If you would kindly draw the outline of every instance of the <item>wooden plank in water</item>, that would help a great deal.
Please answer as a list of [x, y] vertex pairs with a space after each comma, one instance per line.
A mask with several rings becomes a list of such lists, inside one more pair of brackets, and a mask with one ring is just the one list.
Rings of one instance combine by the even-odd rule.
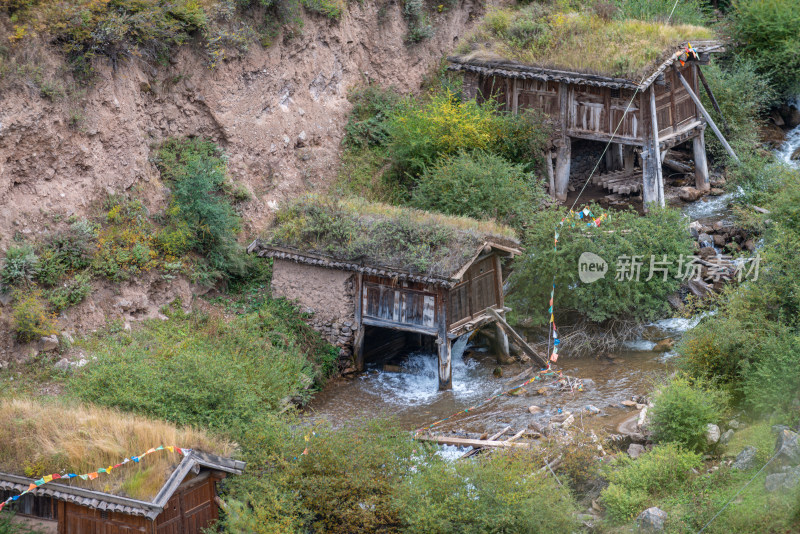
[[[489, 437], [488, 440], [491, 441], [495, 441], [511, 429], [511, 426], [506, 426], [505, 428]], [[476, 447], [462, 455], [461, 458], [462, 459], [470, 457], [478, 453], [481, 449], [481, 447]]]
[[494, 447], [507, 448], [511, 447], [526, 448], [530, 448], [530, 443], [524, 442], [512, 442], [509, 440], [505, 441], [487, 440], [473, 439], [452, 437], [440, 436], [418, 436], [416, 439], [423, 441], [429, 441], [441, 444], [468, 447], [466, 446], [477, 447]]

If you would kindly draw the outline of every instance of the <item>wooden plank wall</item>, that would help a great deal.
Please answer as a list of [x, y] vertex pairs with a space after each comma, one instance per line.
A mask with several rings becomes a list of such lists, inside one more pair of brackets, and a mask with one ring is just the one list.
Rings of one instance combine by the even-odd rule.
[[367, 317], [404, 325], [425, 327], [430, 329], [435, 327], [435, 314], [436, 294], [433, 288], [428, 288], [422, 284], [396, 284], [392, 280], [373, 276], [364, 276], [363, 283], [361, 313], [363, 317]]
[[448, 329], [481, 315], [487, 308], [499, 306], [503, 304], [501, 273], [495, 268], [500, 262], [495, 260], [497, 255], [493, 254], [478, 261], [468, 269], [463, 278], [462, 282], [450, 290], [449, 294], [448, 319]]
[[[697, 120], [697, 109], [688, 93], [680, 82], [672, 69], [667, 69], [664, 73], [665, 85], [654, 85], [656, 98], [656, 115], [658, 123], [659, 138], [666, 137], [683, 127]], [[694, 70], [690, 63], [680, 68], [681, 73], [696, 91], [697, 83]], [[645, 112], [648, 120], [650, 115], [649, 110]]]

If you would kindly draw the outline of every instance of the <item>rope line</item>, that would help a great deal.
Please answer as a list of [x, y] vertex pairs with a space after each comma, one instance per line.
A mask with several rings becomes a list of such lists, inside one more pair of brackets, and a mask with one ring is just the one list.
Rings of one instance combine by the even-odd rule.
[[729, 499], [726, 503], [698, 532], [698, 534], [701, 534], [737, 497], [760, 475], [764, 470], [778, 455], [781, 451], [777, 451], [773, 456], [734, 496]]

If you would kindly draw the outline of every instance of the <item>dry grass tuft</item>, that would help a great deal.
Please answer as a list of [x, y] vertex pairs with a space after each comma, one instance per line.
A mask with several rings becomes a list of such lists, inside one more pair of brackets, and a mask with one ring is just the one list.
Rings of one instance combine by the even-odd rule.
[[459, 50], [461, 60], [486, 61], [514, 61], [531, 66], [625, 78], [637, 81], [686, 42], [715, 39], [713, 31], [704, 27], [685, 24], [670, 24], [629, 19], [621, 20], [605, 20], [596, 14], [587, 12], [559, 12], [535, 3], [518, 9], [501, 8], [487, 14], [481, 25]]
[[[191, 428], [178, 428], [168, 423], [144, 418], [113, 410], [84, 405], [3, 398], [0, 402], [0, 471], [35, 478], [55, 473], [64, 474], [69, 473], [82, 474], [119, 463], [123, 458], [141, 454], [152, 447], [173, 445], [223, 455], [230, 455], [234, 449], [233, 445]], [[142, 500], [151, 500], [183, 457], [165, 450], [149, 455], [138, 464], [127, 464], [92, 481], [70, 479], [68, 484]]]

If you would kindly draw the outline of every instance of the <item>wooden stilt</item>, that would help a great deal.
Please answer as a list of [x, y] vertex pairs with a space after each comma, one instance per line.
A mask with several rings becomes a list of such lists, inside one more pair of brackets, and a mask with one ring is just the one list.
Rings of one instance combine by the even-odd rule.
[[709, 190], [710, 188], [709, 176], [704, 137], [704, 129], [702, 129], [697, 137], [693, 137], [693, 145], [695, 168], [695, 174], [696, 188], [702, 190]]
[[498, 351], [497, 359], [498, 363], [506, 363], [511, 359], [508, 337], [502, 327], [497, 323], [495, 323], [497, 345]]
[[648, 212], [653, 205], [658, 205], [659, 201], [658, 196], [658, 179], [655, 168], [660, 165], [660, 161], [653, 157], [651, 147], [647, 147], [641, 154], [641, 158], [643, 175], [643, 199], [644, 211]]
[[553, 163], [553, 153], [549, 151], [545, 156], [546, 171], [547, 171], [549, 183], [549, 193], [552, 199], [556, 199], [555, 188], [555, 183]]
[[558, 147], [557, 154], [555, 174], [555, 184], [556, 198], [560, 201], [566, 201], [568, 189], [570, 173], [571, 155], [571, 140], [567, 138], [564, 146]]
[[612, 143], [610, 147], [610, 151], [612, 155], [611, 160], [612, 166], [612, 170], [618, 170], [622, 169], [623, 153], [623, 145], [619, 143]]
[[438, 351], [439, 389], [442, 390], [452, 389], [452, 373], [451, 350], [451, 343], [445, 334], [444, 338], [440, 337], [437, 338]]
[[660, 207], [664, 207], [665, 203], [664, 194], [663, 176], [661, 164], [662, 160], [660, 155], [659, 138], [659, 129], [657, 120], [657, 116], [655, 94], [655, 85], [650, 85], [650, 106], [652, 134], [652, 156], [651, 161], [653, 169], [655, 173], [656, 187], [656, 202]]
[[363, 372], [365, 368], [364, 351], [364, 334], [365, 328], [361, 325], [356, 332], [353, 344], [354, 364], [356, 368], [359, 372]]
[[720, 141], [728, 154], [739, 164], [740, 160], [728, 143], [713, 120], [710, 115], [704, 107], [701, 102], [679, 70], [675, 69], [675, 72], [678, 78], [695, 104], [701, 112], [706, 121]]

